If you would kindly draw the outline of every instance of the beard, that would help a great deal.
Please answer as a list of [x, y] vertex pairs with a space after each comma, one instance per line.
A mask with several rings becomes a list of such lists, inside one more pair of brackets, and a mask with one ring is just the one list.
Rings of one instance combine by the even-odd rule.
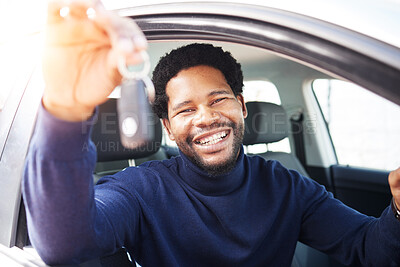
[[196, 151], [193, 146], [194, 146], [193, 141], [192, 141], [195, 134], [189, 134], [185, 141], [176, 140], [178, 146], [185, 156], [193, 163], [207, 172], [211, 176], [218, 176], [229, 172], [235, 167], [240, 148], [243, 141], [244, 131], [244, 124], [243, 122], [236, 124], [233, 122], [225, 122], [223, 123], [214, 123], [209, 127], [202, 130], [207, 131], [221, 127], [231, 127], [233, 134], [233, 143], [232, 148], [230, 154], [226, 158], [226, 159], [218, 163], [213, 164], [211, 163], [206, 163], [200, 155]]

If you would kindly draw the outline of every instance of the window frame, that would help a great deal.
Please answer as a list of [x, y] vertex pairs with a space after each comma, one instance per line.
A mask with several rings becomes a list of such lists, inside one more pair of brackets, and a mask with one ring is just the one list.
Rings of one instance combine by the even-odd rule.
[[[400, 54], [400, 48], [395, 47], [388, 44], [344, 28], [318, 20], [281, 10], [242, 5], [238, 11], [238, 5], [220, 4], [211, 3], [206, 5], [197, 5], [182, 3], [178, 11], [174, 12], [167, 8], [175, 5], [165, 5], [119, 10], [120, 15], [128, 16], [135, 20], [149, 40], [174, 40], [203, 39], [211, 41], [225, 41], [248, 45], [265, 49], [301, 62], [328, 74], [334, 76], [351, 81], [395, 103], [400, 104], [400, 96], [397, 92], [396, 85], [400, 83], [400, 63], [387, 60], [389, 58], [398, 58]], [[231, 10], [233, 15], [227, 15], [227, 10]], [[329, 37], [322, 33], [330, 32]], [[359, 44], [358, 48], [351, 44]], [[384, 50], [384, 56], [380, 57]]]

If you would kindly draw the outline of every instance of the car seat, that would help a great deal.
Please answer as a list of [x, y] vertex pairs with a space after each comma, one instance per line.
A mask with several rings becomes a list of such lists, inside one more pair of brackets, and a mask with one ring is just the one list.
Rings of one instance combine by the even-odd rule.
[[[266, 102], [247, 102], [246, 104], [248, 115], [245, 121], [245, 131], [243, 144], [246, 146], [258, 144], [268, 144], [280, 141], [289, 136], [290, 130], [290, 126], [286, 112], [282, 106]], [[300, 242], [298, 242], [292, 263], [292, 267], [334, 267], [343, 266], [327, 255]], [[289, 169], [294, 169], [304, 176], [309, 177], [304, 167], [293, 153], [269, 151], [263, 153], [257, 154], [267, 160], [277, 160], [284, 166]]]
[[[246, 105], [248, 111], [248, 115], [245, 121], [245, 133], [243, 143], [245, 146], [259, 144], [271, 144], [282, 140], [288, 137], [290, 129], [286, 113], [282, 106], [266, 102], [247, 102]], [[268, 151], [264, 153], [256, 154], [268, 160], [277, 160], [284, 166], [289, 169], [294, 169], [304, 176], [308, 176], [307, 172], [298, 159], [294, 154], [283, 152]]]

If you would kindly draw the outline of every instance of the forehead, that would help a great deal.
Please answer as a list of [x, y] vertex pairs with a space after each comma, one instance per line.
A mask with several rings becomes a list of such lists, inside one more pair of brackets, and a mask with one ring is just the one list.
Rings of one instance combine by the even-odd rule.
[[167, 83], [166, 88], [166, 93], [168, 97], [170, 102], [180, 101], [181, 99], [194, 98], [210, 95], [209, 94], [211, 91], [224, 89], [229, 92], [233, 94], [233, 92], [221, 71], [215, 68], [208, 66], [204, 66], [202, 65], [182, 70]]

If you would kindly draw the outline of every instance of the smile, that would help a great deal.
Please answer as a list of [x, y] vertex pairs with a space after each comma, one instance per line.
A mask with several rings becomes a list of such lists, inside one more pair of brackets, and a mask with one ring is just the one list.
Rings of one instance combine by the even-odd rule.
[[228, 136], [229, 132], [230, 131], [223, 131], [214, 134], [210, 136], [204, 137], [194, 141], [196, 144], [201, 145], [212, 145], [217, 143], [221, 141]]

